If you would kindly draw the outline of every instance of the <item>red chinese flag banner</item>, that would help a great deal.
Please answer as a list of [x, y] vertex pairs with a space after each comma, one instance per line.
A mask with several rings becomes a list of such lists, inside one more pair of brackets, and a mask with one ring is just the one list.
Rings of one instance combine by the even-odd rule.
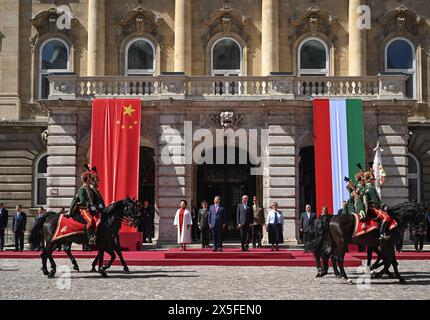
[[[138, 199], [140, 135], [141, 115], [141, 100], [137, 99], [94, 99], [92, 103], [91, 156], [91, 166], [96, 166], [100, 181], [99, 188], [107, 206], [116, 201], [123, 199], [128, 197]], [[135, 228], [123, 225], [120, 232], [136, 232]]]

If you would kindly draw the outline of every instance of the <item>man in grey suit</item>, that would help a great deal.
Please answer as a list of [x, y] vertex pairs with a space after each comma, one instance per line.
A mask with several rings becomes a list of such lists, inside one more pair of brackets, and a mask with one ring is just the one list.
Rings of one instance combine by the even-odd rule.
[[8, 210], [5, 208], [3, 203], [0, 203], [0, 251], [4, 251], [4, 243], [5, 229], [7, 228], [8, 220]]
[[300, 230], [303, 234], [303, 238], [304, 244], [306, 244], [311, 240], [310, 235], [310, 228], [313, 222], [316, 218], [316, 214], [312, 212], [311, 211], [311, 207], [308, 203], [305, 207], [306, 211], [302, 213], [301, 217], [300, 218]]
[[241, 243], [242, 251], [249, 251], [249, 245], [248, 236], [250, 227], [252, 227], [253, 219], [253, 210], [248, 204], [248, 196], [243, 194], [241, 203], [237, 205], [237, 228], [239, 229], [241, 237]]

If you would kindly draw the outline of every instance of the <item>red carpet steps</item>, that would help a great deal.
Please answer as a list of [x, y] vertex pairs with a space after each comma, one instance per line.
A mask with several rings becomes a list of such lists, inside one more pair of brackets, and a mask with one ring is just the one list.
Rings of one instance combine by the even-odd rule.
[[[123, 253], [126, 260], [129, 266], [196, 266], [200, 265], [209, 266], [279, 266], [302, 267], [315, 267], [315, 262], [312, 254], [305, 253], [302, 251], [297, 251], [281, 249], [281, 251], [271, 253], [270, 249], [252, 249], [248, 252], [243, 252], [239, 249], [235, 248], [227, 248], [222, 252], [214, 252], [210, 249], [191, 249], [184, 252], [176, 249], [149, 251], [131, 251]], [[0, 259], [40, 259], [40, 252], [30, 252], [0, 252]], [[346, 255], [345, 264], [348, 267], [356, 267], [362, 265], [362, 260], [366, 260], [366, 253], [351, 252]], [[396, 255], [399, 260], [430, 260], [430, 252], [424, 252], [420, 253], [412, 252], [403, 252]], [[78, 259], [93, 259], [97, 252], [90, 252], [74, 251], [73, 254]], [[56, 251], [53, 258], [60, 259], [68, 259], [65, 253]], [[120, 261], [117, 258], [113, 265], [120, 265]], [[104, 258], [109, 258], [106, 254]]]

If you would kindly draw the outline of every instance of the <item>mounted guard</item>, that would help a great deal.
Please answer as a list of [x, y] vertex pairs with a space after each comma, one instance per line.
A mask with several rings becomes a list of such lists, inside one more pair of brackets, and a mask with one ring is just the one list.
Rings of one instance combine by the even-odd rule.
[[342, 213], [343, 214], [351, 214], [356, 212], [355, 204], [356, 200], [355, 201], [356, 195], [356, 187], [353, 181], [351, 181], [348, 177], [344, 177], [344, 181], [347, 182], [346, 190], [347, 188], [349, 195], [349, 197], [343, 208]]
[[364, 171], [360, 163], [358, 163], [357, 166], [359, 169], [355, 176], [355, 180], [357, 181], [357, 184], [354, 195], [355, 195], [355, 212], [359, 214], [360, 216], [361, 221], [365, 221], [367, 216], [364, 207], [363, 199], [365, 187]]
[[[377, 219], [380, 220], [380, 240], [387, 240], [391, 237], [386, 234], [387, 227], [396, 222], [394, 220], [386, 211], [382, 210], [382, 207], [386, 207], [383, 204], [375, 187], [375, 176], [373, 170], [369, 169], [365, 174], [365, 187], [363, 201], [364, 199], [365, 211], [367, 214], [370, 210], [374, 214], [375, 214]], [[371, 169], [374, 163], [369, 163]]]
[[105, 208], [105, 204], [99, 190], [97, 189], [99, 181], [96, 167], [91, 168], [86, 164], [86, 171], [81, 174], [82, 185], [73, 199], [70, 208], [70, 215], [72, 215], [79, 212], [86, 226], [85, 230], [86, 230], [88, 236], [89, 244], [94, 246], [96, 243], [96, 229], [102, 217], [101, 215]]

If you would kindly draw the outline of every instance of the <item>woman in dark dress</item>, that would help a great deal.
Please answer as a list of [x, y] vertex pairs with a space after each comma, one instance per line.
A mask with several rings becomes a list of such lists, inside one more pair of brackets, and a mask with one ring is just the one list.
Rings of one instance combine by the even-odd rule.
[[200, 231], [201, 239], [201, 244], [202, 248], [209, 248], [210, 236], [210, 232], [208, 216], [209, 216], [208, 205], [206, 201], [202, 201], [201, 204], [201, 208], [198, 213], [198, 223]]
[[283, 230], [284, 218], [282, 212], [278, 210], [278, 205], [277, 201], [272, 203], [272, 208], [269, 212], [266, 219], [266, 230], [269, 234], [269, 241], [272, 245], [271, 251], [279, 251], [279, 243], [283, 243]]

